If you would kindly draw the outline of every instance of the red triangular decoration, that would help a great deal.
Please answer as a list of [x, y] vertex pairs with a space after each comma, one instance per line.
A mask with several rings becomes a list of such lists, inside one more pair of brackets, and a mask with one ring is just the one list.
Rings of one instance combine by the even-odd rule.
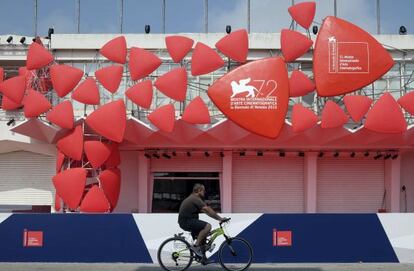
[[309, 50], [313, 43], [313, 41], [304, 35], [296, 31], [284, 29], [282, 29], [281, 36], [281, 49], [286, 62], [290, 62], [293, 61], [304, 54]]
[[414, 115], [414, 91], [413, 91], [406, 94], [398, 99], [398, 102], [400, 105], [402, 107], [408, 112], [412, 115]]
[[28, 70], [39, 69], [46, 66], [53, 61], [53, 57], [51, 53], [43, 46], [35, 42], [33, 42], [29, 47], [28, 54], [27, 52], [27, 57], [26, 66]]
[[46, 118], [51, 122], [54, 124], [66, 129], [71, 129], [73, 128], [74, 118], [73, 108], [72, 104], [69, 100], [65, 100], [67, 101], [64, 101], [52, 108], [52, 110], [47, 113]]
[[77, 68], [63, 64], [61, 65], [56, 64], [56, 65], [51, 66], [50, 70], [50, 74], [53, 86], [56, 92], [59, 97], [63, 97], [67, 95], [71, 91], [74, 89], [81, 79], [83, 75], [83, 71]]
[[291, 75], [289, 79], [290, 93], [290, 97], [297, 97], [304, 96], [315, 90], [315, 85], [303, 72], [298, 70], [294, 70]]
[[328, 100], [326, 103], [322, 113], [321, 127], [324, 128], [336, 128], [341, 126], [348, 122], [348, 117], [339, 105], [332, 101]]
[[55, 211], [60, 211], [61, 209], [61, 198], [57, 195], [59, 194], [55, 193], [55, 200], [54, 205]]
[[153, 89], [151, 80], [145, 80], [129, 88], [125, 93], [126, 96], [133, 102], [139, 106], [148, 109], [150, 108], [152, 101], [153, 93]]
[[378, 101], [374, 105], [368, 113], [364, 125], [365, 128], [372, 131], [383, 133], [401, 133], [405, 132], [407, 128], [407, 124], [402, 111], [400, 107], [390, 93], [384, 93]]
[[112, 142], [110, 146], [111, 150], [111, 153], [107, 160], [106, 159], [105, 164], [106, 168], [111, 168], [119, 166], [121, 163], [120, 151], [119, 150], [118, 145], [119, 144]]
[[111, 148], [107, 145], [99, 141], [86, 141], [84, 144], [84, 149], [88, 160], [92, 166], [95, 169], [101, 166], [108, 158], [111, 153]]
[[90, 114], [85, 120], [88, 125], [97, 133], [107, 138], [116, 142], [121, 142], [125, 131], [126, 123], [126, 111], [124, 102], [122, 100], [118, 100], [113, 102], [108, 103], [102, 106]]
[[65, 159], [65, 155], [61, 152], [58, 149], [57, 153], [56, 162], [56, 173], [57, 173], [61, 172], [62, 166]]
[[199, 41], [196, 45], [192, 55], [191, 62], [191, 72], [193, 76], [201, 75], [209, 73], [216, 70], [220, 68], [225, 64], [223, 60], [218, 53], [208, 46], [200, 42]]
[[82, 168], [72, 168], [62, 172], [58, 174], [53, 177], [53, 183], [55, 187], [56, 192], [59, 196], [66, 204], [69, 208], [73, 210], [77, 209], [81, 200], [86, 182], [86, 177], [87, 173], [86, 169]]
[[201, 98], [201, 97], [197, 96], [199, 97], [194, 98], [187, 106], [184, 111], [182, 116], [182, 120], [192, 124], [208, 124], [211, 122], [208, 108]]
[[168, 104], [161, 107], [160, 107], [148, 115], [148, 120], [159, 129], [166, 132], [172, 132], [174, 128], [175, 118], [175, 110], [173, 105], [172, 104]]
[[39, 92], [32, 89], [28, 89], [28, 95], [24, 97], [23, 101], [24, 107], [24, 114], [26, 118], [32, 118], [36, 117], [52, 108], [51, 104], [44, 95]]
[[9, 99], [15, 103], [19, 104], [21, 103], [25, 93], [26, 87], [26, 80], [24, 76], [17, 76], [11, 78], [4, 81], [0, 84], [0, 89], [3, 93], [3, 95], [7, 96]]
[[132, 47], [130, 51], [129, 66], [132, 81], [133, 80], [137, 80], [147, 76], [157, 69], [163, 62], [154, 54], [146, 50], [136, 47]]
[[0, 68], [0, 83], [3, 82], [4, 78], [4, 70], [1, 66]]
[[241, 29], [233, 32], [225, 36], [216, 43], [215, 47], [219, 50], [225, 55], [230, 58], [241, 63], [247, 62], [246, 61], [248, 53], [248, 34], [245, 29]]
[[117, 168], [112, 168], [110, 169], [104, 170], [98, 177], [100, 181], [101, 186], [105, 194], [111, 205], [111, 209], [113, 210], [116, 206], [119, 198], [121, 183], [121, 173], [119, 169]]
[[292, 6], [288, 8], [288, 11], [293, 19], [300, 25], [304, 28], [308, 29], [312, 23], [314, 19], [316, 11], [316, 3], [314, 2], [302, 2], [304, 3], [299, 3]]
[[81, 160], [82, 156], [83, 148], [83, 133], [82, 126], [78, 124], [71, 133], [60, 139], [57, 143], [57, 147], [62, 153], [71, 158], [78, 161]]
[[301, 104], [295, 104], [292, 109], [292, 130], [297, 133], [302, 132], [313, 127], [317, 124], [318, 120], [318, 116], [311, 110], [307, 108], [306, 108]]
[[13, 101], [6, 96], [3, 96], [2, 99], [1, 109], [6, 110], [14, 110], [18, 109], [18, 108], [23, 106], [22, 104], [13, 102]]
[[127, 51], [127, 47], [126, 40], [124, 36], [120, 36], [109, 41], [100, 49], [100, 53], [108, 59], [117, 63], [124, 64], [126, 63]]
[[73, 92], [71, 95], [72, 98], [77, 101], [85, 104], [94, 105], [98, 105], [100, 102], [100, 98], [99, 89], [97, 85], [95, 80], [92, 78], [88, 78], [79, 84], [79, 85]]
[[115, 65], [111, 66], [105, 67], [99, 70], [95, 71], [95, 76], [98, 81], [103, 85], [103, 87], [112, 93], [114, 93], [118, 90], [120, 83], [122, 79], [123, 70], [123, 66], [118, 65]]
[[186, 96], [187, 88], [187, 73], [185, 68], [176, 68], [161, 76], [156, 80], [154, 85], [158, 89], [164, 94], [169, 97], [178, 101], [184, 101]]
[[102, 189], [95, 185], [87, 192], [87, 193], [82, 201], [81, 205], [80, 206], [80, 211], [86, 213], [84, 212], [91, 213], [104, 213], [109, 211], [110, 210], [110, 206], [108, 201]]
[[366, 96], [358, 95], [346, 95], [344, 98], [344, 103], [347, 110], [349, 114], [353, 121], [358, 122], [360, 122], [365, 115], [368, 111], [371, 105], [372, 101], [372, 99]]
[[171, 57], [175, 63], [179, 63], [188, 53], [191, 49], [193, 45], [194, 41], [193, 39], [182, 36], [169, 36], [165, 38], [166, 47]]

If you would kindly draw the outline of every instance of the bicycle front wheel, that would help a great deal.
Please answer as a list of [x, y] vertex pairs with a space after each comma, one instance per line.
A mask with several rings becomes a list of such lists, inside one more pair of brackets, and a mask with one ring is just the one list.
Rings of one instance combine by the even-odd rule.
[[160, 246], [158, 250], [157, 256], [159, 264], [164, 270], [169, 271], [183, 271], [190, 267], [192, 263], [193, 259], [193, 251], [190, 250], [190, 246], [188, 242], [183, 239], [179, 238], [169, 238], [163, 242]]
[[245, 240], [239, 237], [235, 237], [227, 240], [222, 243], [219, 249], [219, 260], [221, 265], [225, 270], [234, 271], [239, 271], [246, 270], [251, 264], [253, 257], [253, 253], [251, 245]]

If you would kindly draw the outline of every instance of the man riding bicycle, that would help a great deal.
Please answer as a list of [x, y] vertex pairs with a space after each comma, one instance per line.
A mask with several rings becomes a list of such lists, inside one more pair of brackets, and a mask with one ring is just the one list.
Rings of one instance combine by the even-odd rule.
[[205, 189], [204, 185], [198, 183], [194, 185], [192, 194], [185, 199], [181, 204], [179, 211], [178, 221], [179, 225], [182, 229], [186, 231], [190, 231], [194, 239], [197, 237], [197, 240], [195, 245], [190, 248], [199, 256], [203, 258], [203, 263], [207, 263], [205, 252], [204, 243], [206, 238], [211, 230], [211, 225], [205, 221], [199, 220], [199, 213], [202, 212], [206, 213], [209, 216], [221, 222], [226, 219], [221, 217], [210, 207], [203, 201], [205, 194]]

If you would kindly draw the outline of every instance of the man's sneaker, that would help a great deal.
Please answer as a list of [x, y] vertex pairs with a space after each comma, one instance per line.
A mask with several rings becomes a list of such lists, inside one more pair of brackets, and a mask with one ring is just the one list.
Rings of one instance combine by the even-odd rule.
[[205, 256], [200, 262], [202, 265], [206, 265], [214, 263], [214, 261], [206, 258]]
[[190, 245], [192, 246], [190, 247], [191, 249], [197, 256], [201, 257], [205, 256], [204, 255], [202, 251], [201, 246]]

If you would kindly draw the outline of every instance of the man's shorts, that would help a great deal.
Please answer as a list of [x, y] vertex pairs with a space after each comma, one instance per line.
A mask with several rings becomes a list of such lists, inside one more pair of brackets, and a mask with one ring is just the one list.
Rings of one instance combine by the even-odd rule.
[[179, 222], [180, 227], [184, 230], [187, 231], [191, 232], [193, 239], [197, 239], [196, 238], [202, 229], [203, 230], [208, 223], [204, 221], [196, 219], [186, 219], [184, 220]]

